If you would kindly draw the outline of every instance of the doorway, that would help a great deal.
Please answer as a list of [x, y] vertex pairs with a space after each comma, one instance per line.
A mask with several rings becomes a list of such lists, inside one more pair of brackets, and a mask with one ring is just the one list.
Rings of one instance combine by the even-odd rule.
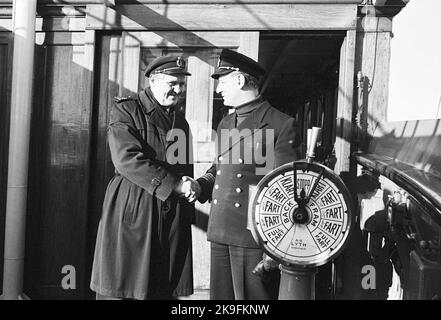
[[[259, 62], [267, 69], [267, 74], [263, 80], [261, 92], [263, 96], [267, 98], [272, 105], [281, 111], [296, 118], [302, 134], [302, 141], [306, 142], [306, 130], [314, 126], [322, 127], [322, 138], [321, 142], [322, 150], [328, 154], [332, 152], [336, 134], [335, 121], [337, 110], [337, 105], [339, 82], [340, 52], [345, 34], [333, 33], [297, 33], [261, 32], [259, 42]], [[302, 155], [306, 153], [306, 143], [303, 143]]]

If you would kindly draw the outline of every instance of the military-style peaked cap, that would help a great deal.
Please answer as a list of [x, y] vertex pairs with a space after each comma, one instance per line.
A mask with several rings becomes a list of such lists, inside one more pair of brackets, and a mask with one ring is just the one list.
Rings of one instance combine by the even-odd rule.
[[162, 56], [155, 59], [148, 65], [146, 69], [145, 76], [148, 77], [151, 75], [160, 73], [172, 75], [175, 74], [182, 74], [188, 76], [192, 75], [186, 69], [186, 60], [181, 56], [168, 55], [166, 56]]
[[258, 79], [264, 75], [265, 71], [261, 65], [254, 60], [240, 53], [227, 49], [223, 49], [219, 57], [218, 63], [217, 67], [215, 71], [211, 76], [212, 78], [217, 79], [221, 76], [225, 75], [234, 71], [240, 71], [248, 74]]

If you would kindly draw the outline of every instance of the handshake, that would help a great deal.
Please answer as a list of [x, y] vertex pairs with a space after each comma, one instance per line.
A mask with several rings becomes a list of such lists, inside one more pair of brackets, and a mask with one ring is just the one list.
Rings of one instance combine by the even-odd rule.
[[188, 176], [183, 176], [182, 178], [174, 190], [175, 194], [186, 199], [189, 203], [194, 203], [199, 197], [202, 191], [201, 188], [200, 184], [194, 179]]

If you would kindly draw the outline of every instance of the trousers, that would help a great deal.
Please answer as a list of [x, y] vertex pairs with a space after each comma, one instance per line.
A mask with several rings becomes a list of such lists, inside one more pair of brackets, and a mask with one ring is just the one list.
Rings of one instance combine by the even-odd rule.
[[261, 249], [249, 248], [227, 245], [211, 242], [210, 289], [210, 300], [268, 300], [273, 299], [269, 289], [263, 279], [253, 274], [252, 271], [257, 264], [261, 261], [263, 252]]

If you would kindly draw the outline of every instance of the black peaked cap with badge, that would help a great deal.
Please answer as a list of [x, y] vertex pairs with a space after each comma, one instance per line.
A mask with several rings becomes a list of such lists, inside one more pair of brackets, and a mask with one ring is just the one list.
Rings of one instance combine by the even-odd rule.
[[166, 55], [167, 56], [162, 56], [154, 59], [151, 63], [149, 63], [146, 69], [145, 76], [148, 77], [151, 75], [162, 73], [163, 74], [173, 75], [176, 74], [182, 74], [186, 76], [192, 76], [186, 69], [186, 60], [182, 56]]
[[250, 75], [254, 77], [259, 80], [265, 73], [265, 69], [257, 62], [251, 58], [244, 55], [235, 51], [228, 49], [223, 49], [219, 57], [218, 64], [215, 71], [211, 76], [212, 78], [217, 79], [221, 76], [228, 74], [234, 71], [239, 71]]

